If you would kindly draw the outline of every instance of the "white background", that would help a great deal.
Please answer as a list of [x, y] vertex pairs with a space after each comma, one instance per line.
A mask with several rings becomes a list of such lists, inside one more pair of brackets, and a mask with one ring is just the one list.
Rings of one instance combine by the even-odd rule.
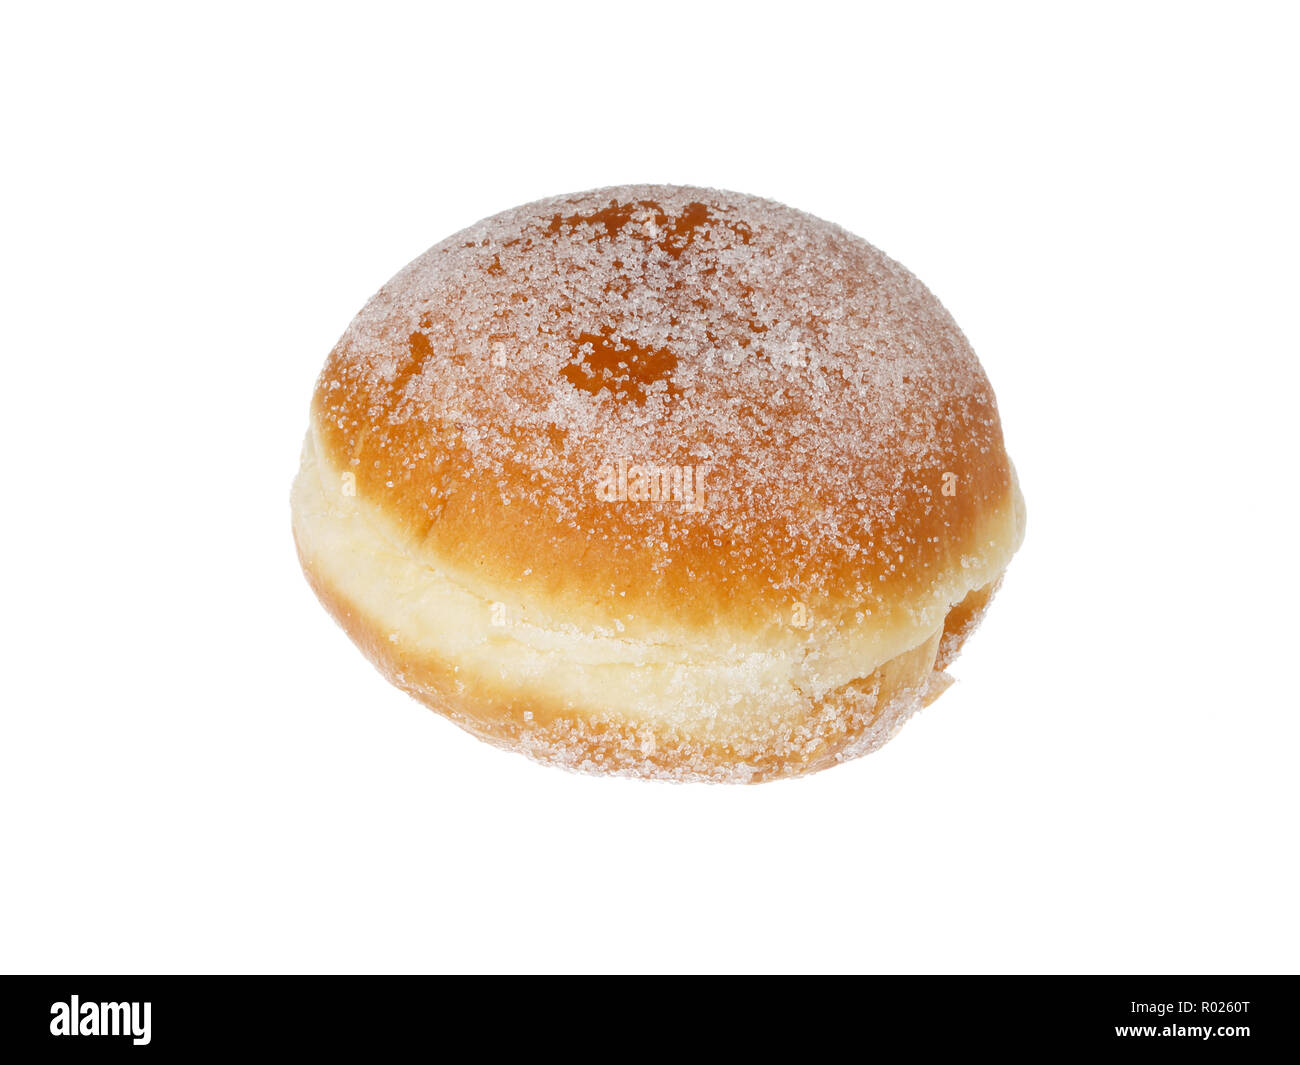
[[[260, 5], [11, 7], [2, 32], [4, 657], [0, 751], [0, 968], [22, 971], [650, 971], [1241, 972], [1298, 969], [1296, 569], [1297, 24], [1284, 5], [1021, 6], [655, 4]], [[848, 226], [912, 268], [954, 312], [994, 382], [1029, 509], [1028, 537], [987, 620], [954, 669], [961, 682], [878, 754], [812, 778], [751, 788], [661, 785], [573, 776], [486, 747], [387, 686], [318, 606], [298, 571], [287, 500], [316, 372], [351, 317], [382, 282], [430, 244], [485, 215], [545, 195], [635, 181], [712, 184], [776, 198]]]

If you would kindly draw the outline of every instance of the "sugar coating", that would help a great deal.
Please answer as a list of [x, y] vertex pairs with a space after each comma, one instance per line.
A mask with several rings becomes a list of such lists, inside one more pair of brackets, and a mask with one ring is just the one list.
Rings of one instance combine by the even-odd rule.
[[[929, 514], [937, 506], [943, 472], [1002, 450], [993, 396], [971, 346], [938, 300], [905, 268], [843, 228], [765, 199], [712, 189], [640, 185], [607, 188], [535, 202], [485, 219], [434, 246], [391, 280], [354, 320], [333, 354], [318, 389], [320, 416], [332, 421], [377, 491], [404, 492], [419, 469], [454, 447], [458, 466], [424, 491], [420, 504], [431, 527], [455, 491], [499, 491], [502, 503], [543, 515], [553, 537], [623, 538], [636, 545], [649, 566], [671, 567], [677, 543], [711, 541], [723, 563], [800, 601], [845, 592], [830, 585], [855, 567], [878, 583], [923, 556], [937, 536], [899, 515]], [[638, 462], [708, 468], [708, 506], [593, 507], [600, 469], [622, 457]], [[869, 587], [853, 589], [869, 610]]]

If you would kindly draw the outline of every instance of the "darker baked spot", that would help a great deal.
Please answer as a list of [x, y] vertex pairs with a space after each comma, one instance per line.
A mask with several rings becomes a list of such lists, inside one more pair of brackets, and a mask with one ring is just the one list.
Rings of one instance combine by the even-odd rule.
[[434, 353], [432, 343], [426, 334], [418, 330], [408, 335], [407, 347], [410, 358], [399, 370], [388, 384], [386, 390], [391, 401], [395, 401], [404, 394], [411, 380], [419, 376]]
[[570, 215], [554, 214], [545, 232], [551, 235], [559, 235], [582, 224], [603, 228], [604, 232], [590, 239], [615, 239], [625, 232], [633, 238], [655, 245], [676, 261], [696, 239], [710, 238], [722, 229], [746, 246], [752, 239], [752, 229], [742, 222], [717, 218], [703, 202], [688, 203], [679, 215], [671, 216], [654, 200], [621, 202], [614, 198], [604, 209]]
[[608, 327], [600, 333], [584, 333], [579, 335], [574, 346], [577, 362], [565, 366], [561, 371], [562, 376], [577, 388], [594, 395], [605, 389], [620, 399], [628, 399], [638, 404], [644, 403], [648, 386], [661, 381], [668, 382], [670, 395], [673, 391], [671, 380], [678, 358], [668, 350], [651, 348], [623, 338], [616, 338]]

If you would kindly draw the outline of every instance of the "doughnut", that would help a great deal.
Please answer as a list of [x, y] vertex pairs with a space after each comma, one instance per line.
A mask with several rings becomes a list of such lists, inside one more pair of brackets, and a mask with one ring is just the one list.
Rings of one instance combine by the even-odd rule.
[[296, 548], [310, 587], [347, 634], [392, 683], [475, 736], [541, 762], [586, 772], [681, 781], [756, 782], [811, 773], [875, 750], [950, 684], [946, 669], [980, 619], [1024, 533], [1024, 507], [989, 383], [966, 337], [931, 292], [902, 266], [845, 229], [770, 200], [707, 188], [638, 184], [549, 198], [494, 215], [440, 242], [400, 271], [361, 310], [330, 354], [315, 387], [291, 508]]

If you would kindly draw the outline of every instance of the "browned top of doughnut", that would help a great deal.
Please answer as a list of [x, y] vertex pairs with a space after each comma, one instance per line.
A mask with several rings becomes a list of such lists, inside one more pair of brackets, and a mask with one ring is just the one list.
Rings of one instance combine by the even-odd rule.
[[[786, 620], [794, 602], [815, 613], [887, 616], [990, 548], [981, 519], [1012, 507], [1013, 483], [992, 391], [967, 340], [938, 300], [906, 269], [846, 230], [771, 201], [707, 188], [628, 185], [543, 200], [490, 217], [441, 242], [398, 273], [361, 311], [333, 351], [317, 385], [313, 409], [318, 442], [333, 467], [355, 473], [357, 494], [389, 517], [400, 549], [528, 608], [648, 634], [668, 618], [688, 627], [726, 626], [751, 633]], [[620, 459], [631, 465], [701, 469], [708, 496], [703, 505], [601, 498]]]

